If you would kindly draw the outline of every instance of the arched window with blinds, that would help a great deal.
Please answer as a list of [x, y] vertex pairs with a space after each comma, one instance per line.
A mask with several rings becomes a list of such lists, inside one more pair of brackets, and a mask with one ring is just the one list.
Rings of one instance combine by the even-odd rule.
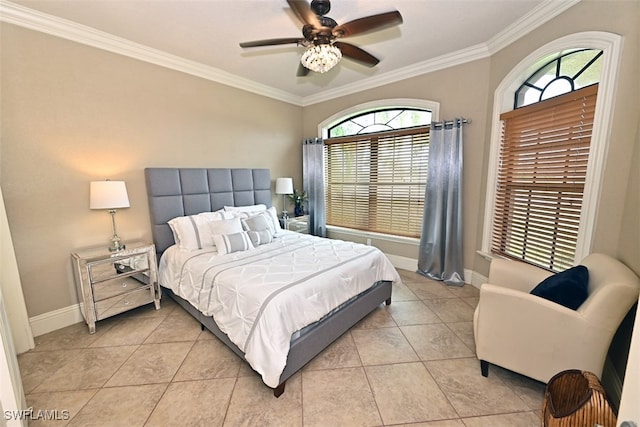
[[[484, 213], [482, 221], [482, 239], [479, 254], [488, 260], [497, 257], [513, 258], [554, 271], [560, 271], [577, 263], [593, 251], [602, 214], [606, 209], [604, 189], [607, 153], [611, 144], [612, 121], [622, 52], [623, 36], [598, 30], [570, 34], [550, 41], [524, 57], [504, 76], [495, 89], [491, 125]], [[594, 92], [592, 100], [585, 99], [585, 103], [594, 102], [593, 120], [587, 110], [573, 114], [569, 129], [545, 130], [550, 120], [562, 119], [559, 101], [591, 86]], [[533, 117], [521, 130], [521, 142], [506, 141], [504, 135], [519, 121], [526, 120], [525, 114], [539, 114], [545, 106], [553, 106], [557, 116], [545, 119]], [[567, 149], [575, 140], [589, 149]], [[556, 139], [566, 138], [565, 143], [557, 142], [555, 149], [549, 144]], [[567, 136], [570, 130], [581, 129], [576, 136]], [[550, 157], [556, 158], [552, 166], [544, 165]], [[532, 168], [535, 172], [535, 179], [525, 176]], [[554, 214], [560, 208], [567, 208], [564, 214]], [[513, 155], [510, 159], [503, 155], [511, 151]], [[546, 174], [547, 180], [538, 179]], [[543, 199], [547, 204], [538, 206]], [[549, 197], [554, 190], [557, 196]]]
[[429, 150], [429, 127], [432, 112], [407, 108], [372, 111], [347, 118], [329, 129], [329, 138], [325, 140], [325, 195], [326, 221], [328, 225], [401, 236], [420, 237]]
[[[578, 237], [598, 88], [600, 51], [577, 50], [569, 54], [559, 54], [543, 65], [516, 91], [514, 104], [519, 107], [500, 116], [502, 131], [491, 242], [492, 253], [524, 261], [554, 271], [561, 271], [573, 265]], [[547, 90], [556, 91], [550, 97]], [[532, 92], [538, 98], [532, 101]]]
[[501, 161], [498, 177], [492, 245], [493, 252], [533, 263], [551, 270], [559, 271], [565, 269], [573, 264], [578, 235], [597, 92], [597, 84], [586, 88], [506, 113], [502, 115], [502, 134]]

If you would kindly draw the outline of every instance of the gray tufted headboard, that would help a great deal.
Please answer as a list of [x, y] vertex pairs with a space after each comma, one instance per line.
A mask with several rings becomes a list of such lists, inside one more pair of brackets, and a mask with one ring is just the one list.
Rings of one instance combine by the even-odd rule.
[[174, 244], [173, 234], [167, 222], [176, 217], [214, 211], [227, 206], [244, 206], [264, 203], [267, 207], [271, 207], [271, 182], [269, 169], [189, 168], [146, 168], [145, 175], [153, 239], [158, 257], [170, 246]]

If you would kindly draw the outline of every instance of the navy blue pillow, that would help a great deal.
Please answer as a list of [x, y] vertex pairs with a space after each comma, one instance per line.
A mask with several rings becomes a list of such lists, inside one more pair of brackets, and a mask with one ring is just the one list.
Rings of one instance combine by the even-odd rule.
[[588, 270], [585, 266], [579, 265], [548, 277], [535, 287], [530, 293], [562, 305], [568, 308], [575, 310], [585, 301], [588, 295], [587, 292], [589, 276]]

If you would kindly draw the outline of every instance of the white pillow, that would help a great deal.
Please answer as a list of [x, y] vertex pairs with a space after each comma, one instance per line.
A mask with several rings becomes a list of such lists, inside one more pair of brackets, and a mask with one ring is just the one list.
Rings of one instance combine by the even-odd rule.
[[237, 233], [217, 235], [213, 235], [219, 255], [222, 255], [239, 251], [245, 251], [253, 248], [250, 238], [247, 232], [241, 231]]
[[224, 206], [224, 210], [235, 214], [242, 213], [253, 214], [261, 212], [267, 210], [266, 204], [256, 204], [258, 205], [241, 206], [237, 207], [233, 206]]
[[[208, 232], [212, 235], [218, 235], [231, 234], [236, 233], [244, 231], [243, 230], [240, 218], [232, 218], [230, 219], [225, 219], [217, 221], [210, 222], [208, 225]], [[215, 238], [214, 241], [215, 244]]]
[[174, 218], [168, 222], [174, 235], [174, 239], [182, 250], [191, 251], [215, 246], [208, 224], [222, 220], [226, 213], [223, 211], [210, 212], [193, 215]]
[[220, 209], [220, 210], [213, 212], [203, 212], [198, 214], [198, 216], [206, 219], [212, 221], [224, 219], [229, 219], [233, 218], [233, 215], [229, 212], [224, 211], [224, 209]]
[[276, 237], [280, 230], [282, 230], [279, 218], [278, 217], [275, 207], [271, 207], [267, 209], [268, 214], [269, 213], [272, 220], [274, 229], [272, 233]]

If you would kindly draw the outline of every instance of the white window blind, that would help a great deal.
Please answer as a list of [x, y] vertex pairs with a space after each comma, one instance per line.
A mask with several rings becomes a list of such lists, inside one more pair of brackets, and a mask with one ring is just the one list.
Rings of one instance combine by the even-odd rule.
[[369, 134], [364, 134], [325, 140], [326, 221], [328, 225], [340, 226], [362, 230], [411, 237], [419, 237], [421, 230], [429, 148], [429, 126]]
[[502, 114], [502, 141], [498, 176], [491, 248], [494, 253], [528, 262], [553, 271], [561, 271], [571, 266], [574, 262], [580, 219], [598, 85], [596, 84], [579, 90]]

